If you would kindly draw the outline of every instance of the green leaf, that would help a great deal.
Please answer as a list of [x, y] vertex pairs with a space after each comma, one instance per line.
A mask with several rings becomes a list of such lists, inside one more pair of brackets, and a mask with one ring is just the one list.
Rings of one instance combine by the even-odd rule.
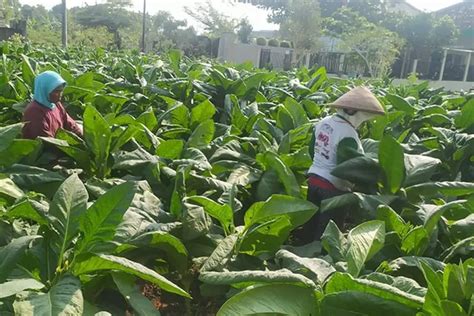
[[295, 273], [301, 274], [307, 277], [312, 280], [316, 280], [321, 286], [329, 276], [336, 271], [331, 264], [326, 261], [322, 259], [316, 258], [308, 258], [300, 257], [287, 250], [281, 249], [276, 253], [275, 258], [279, 261], [281, 266], [290, 270]]
[[414, 310], [421, 309], [424, 302], [423, 298], [412, 294], [407, 293], [397, 288], [384, 283], [374, 281], [365, 279], [354, 279], [351, 275], [344, 273], [337, 272], [331, 276], [331, 277], [325, 286], [325, 294], [328, 294], [347, 291], [355, 291], [362, 292], [374, 295], [386, 301], [393, 301], [404, 305]]
[[184, 141], [180, 139], [171, 139], [173, 140], [168, 140], [161, 142], [158, 146], [156, 151], [156, 155], [163, 158], [172, 159], [176, 159], [180, 157], [184, 147]]
[[15, 295], [21, 292], [29, 289], [34, 290], [39, 290], [44, 289], [45, 285], [38, 281], [34, 279], [14, 279], [14, 280], [0, 284], [0, 299]]
[[136, 119], [136, 121], [141, 123], [146, 126], [149, 130], [153, 130], [157, 127], [158, 123], [155, 115], [152, 108], [151, 107], [144, 112]]
[[14, 239], [8, 244], [5, 246], [0, 248], [0, 258], [3, 258], [0, 262], [0, 282], [4, 281], [10, 274], [17, 263], [23, 255], [25, 251], [30, 245], [33, 241], [44, 237], [37, 235], [31, 236], [25, 236]]
[[29, 59], [27, 55], [21, 54], [22, 61], [21, 65], [22, 71], [22, 78], [25, 82], [27, 84], [31, 87], [33, 87], [34, 86], [35, 72], [32, 67]]
[[304, 109], [302, 105], [292, 98], [286, 98], [284, 105], [290, 114], [296, 127], [303, 125], [309, 122], [309, 120]]
[[[168, 260], [168, 263], [179, 271], [183, 273], [187, 266], [188, 254], [186, 248], [179, 238], [174, 236], [169, 233], [162, 231], [152, 231], [140, 235], [132, 239], [130, 242], [131, 245], [141, 248], [147, 247], [164, 251]], [[119, 251], [120, 247], [116, 250]]]
[[420, 155], [413, 155], [405, 154], [405, 164], [407, 176], [404, 183], [404, 186], [409, 186], [426, 182], [429, 182], [432, 176], [437, 170], [442, 163], [440, 159], [434, 158], [428, 156]]
[[334, 222], [330, 220], [321, 238], [321, 243], [324, 248], [335, 262], [341, 261], [345, 261], [345, 254], [347, 250], [347, 240]]
[[206, 120], [201, 123], [196, 127], [186, 143], [186, 147], [194, 147], [199, 149], [207, 146], [212, 140], [214, 135], [215, 129], [214, 120]]
[[285, 195], [272, 195], [267, 201], [254, 203], [247, 211], [244, 218], [245, 226], [249, 227], [255, 224], [264, 222], [268, 220], [273, 219], [278, 216], [287, 216], [295, 227], [303, 224], [313, 216], [317, 209], [317, 207], [312, 203], [305, 200]]
[[429, 313], [433, 313], [434, 315], [438, 315], [441, 310], [441, 300], [445, 298], [445, 294], [443, 286], [442, 280], [430, 266], [423, 262], [421, 262], [420, 267], [425, 277], [426, 281], [428, 285], [428, 291], [425, 297], [425, 301], [423, 309]]
[[458, 240], [465, 239], [463, 238], [467, 238], [470, 236], [474, 236], [474, 214], [469, 215], [463, 219], [456, 221], [450, 225], [449, 229], [450, 235], [454, 237]]
[[36, 150], [38, 150], [40, 146], [40, 142], [38, 140], [20, 139], [14, 139], [10, 144], [4, 151], [0, 151], [0, 166], [5, 168], [17, 163], [24, 158], [34, 154]]
[[233, 255], [236, 244], [240, 234], [235, 233], [228, 236], [219, 242], [216, 248], [205, 262], [201, 268], [201, 271], [205, 271], [220, 270], [225, 266], [227, 262], [231, 257]]
[[150, 316], [154, 315], [159, 316], [160, 314], [158, 310], [154, 306], [146, 297], [142, 295], [139, 288], [135, 283], [136, 279], [132, 276], [126, 274], [112, 273], [113, 279], [119, 290], [122, 295], [126, 300], [133, 308], [135, 312], [142, 316]]
[[25, 199], [20, 202], [10, 207], [4, 216], [9, 219], [13, 219], [20, 218], [24, 219], [31, 220], [41, 225], [47, 225], [48, 221], [46, 218], [46, 213], [40, 212], [37, 208], [33, 206], [31, 200]]
[[193, 127], [198, 124], [207, 120], [212, 119], [216, 111], [215, 107], [209, 100], [205, 100], [193, 108], [192, 107], [191, 114], [191, 127]]
[[79, 231], [79, 218], [86, 212], [88, 199], [89, 197], [86, 189], [84, 185], [76, 174], [73, 174], [63, 182], [56, 193], [50, 206], [49, 215], [53, 216], [56, 220], [52, 221], [52, 225], [56, 230], [59, 236], [58, 240], [59, 260], [60, 262], [62, 260], [62, 256], [69, 246], [73, 238], [75, 238]]
[[429, 212], [426, 214], [424, 222], [424, 226], [428, 234], [429, 237], [437, 225], [441, 217], [444, 213], [446, 211], [450, 209], [451, 208], [456, 207], [461, 203], [466, 201], [464, 200], [459, 200], [457, 201], [453, 201], [440, 206], [434, 207], [429, 209]]
[[111, 189], [97, 199], [95, 203], [89, 208], [80, 221], [80, 229], [84, 235], [80, 242], [79, 252], [90, 251], [99, 243], [112, 240], [115, 234], [117, 227], [122, 220], [122, 217], [129, 207], [135, 194], [135, 189], [133, 183], [124, 183]]
[[369, 315], [373, 316], [382, 315], [390, 315], [411, 316], [417, 312], [402, 304], [392, 301], [382, 299], [374, 295], [366, 293], [353, 291], [344, 291], [325, 295], [321, 302], [321, 315], [342, 316], [352, 316]]
[[84, 274], [101, 271], [110, 271], [115, 270], [136, 276], [157, 285], [164, 290], [173, 293], [189, 298], [191, 298], [188, 293], [187, 293], [179, 287], [156, 272], [140, 264], [125, 258], [111, 255], [100, 254], [98, 255], [88, 257], [76, 262], [73, 268], [74, 274], [78, 276]]
[[363, 186], [374, 185], [379, 181], [382, 175], [382, 170], [377, 162], [373, 159], [365, 156], [355, 157], [356, 158], [349, 159], [337, 165], [330, 173], [335, 176], [349, 181], [355, 184], [358, 184]]
[[382, 139], [379, 146], [379, 152], [378, 156], [380, 165], [384, 171], [386, 178], [386, 186], [390, 193], [396, 193], [402, 185], [406, 175], [405, 167], [404, 162], [404, 156], [403, 149], [399, 143], [395, 139], [389, 135], [385, 135]]
[[240, 288], [262, 283], [279, 284], [277, 283], [292, 284], [315, 289], [316, 287], [315, 283], [310, 279], [300, 274], [294, 273], [286, 269], [280, 269], [282, 270], [271, 271], [249, 270], [235, 271], [213, 272], [205, 271], [200, 273], [199, 280], [206, 283], [216, 285], [233, 285], [236, 287]]
[[419, 226], [409, 231], [402, 241], [401, 248], [404, 253], [408, 255], [414, 255], [419, 256], [423, 255], [429, 244], [429, 235], [427, 230], [421, 226]]
[[84, 302], [81, 290], [81, 283], [76, 277], [69, 275], [65, 275], [54, 285], [53, 285], [48, 293], [43, 293], [31, 292], [26, 296], [21, 298], [14, 303], [15, 314], [22, 315], [82, 315]]
[[87, 145], [93, 155], [97, 170], [97, 175], [102, 178], [108, 175], [109, 170], [108, 169], [107, 164], [110, 151], [112, 135], [110, 128], [107, 122], [99, 112], [91, 105], [87, 105], [83, 113], [84, 129], [84, 138]]
[[1, 174], [0, 175], [0, 198], [2, 195], [8, 197], [15, 199], [21, 198], [24, 194], [22, 190], [9, 178]]
[[396, 110], [402, 111], [412, 116], [413, 116], [416, 110], [413, 106], [404, 99], [401, 97], [397, 95], [388, 94], [385, 98], [389, 101]]
[[264, 155], [264, 159], [270, 170], [274, 170], [278, 176], [279, 179], [285, 188], [286, 194], [296, 197], [301, 197], [300, 188], [293, 172], [290, 168], [288, 168], [278, 155], [272, 152], [265, 152]]
[[202, 196], [193, 196], [188, 198], [188, 201], [194, 202], [202, 206], [205, 212], [209, 214], [211, 217], [215, 218], [219, 221], [226, 232], [228, 233], [232, 231], [234, 226], [233, 217], [233, 211], [229, 205], [222, 205], [206, 197]]
[[444, 315], [455, 316], [468, 316], [468, 315], [458, 303], [452, 301], [446, 300], [441, 300], [441, 305]]
[[369, 221], [359, 225], [350, 231], [347, 238], [348, 242], [348, 245], [346, 257], [348, 265], [348, 270], [351, 275], [358, 276], [365, 262], [369, 260], [383, 247], [385, 240], [385, 227], [384, 222], [375, 220], [373, 221]]
[[474, 120], [472, 119], [474, 116], [474, 99], [472, 98], [462, 107], [461, 111], [461, 115], [457, 116], [455, 120], [456, 127], [459, 128], [468, 128], [474, 124]]
[[474, 246], [474, 236], [472, 236], [464, 239], [458, 242], [444, 251], [440, 256], [440, 258], [442, 258], [444, 262], [448, 262], [453, 259], [452, 258], [458, 254], [462, 254], [465, 255], [470, 253], [472, 257]]
[[429, 182], [411, 186], [406, 188], [407, 195], [410, 200], [418, 200], [420, 196], [428, 197], [432, 197], [438, 194], [441, 194], [447, 197], [468, 195], [474, 193], [474, 183], [470, 182], [448, 181], [443, 182]]
[[406, 223], [400, 215], [394, 211], [391, 207], [384, 205], [377, 207], [377, 219], [385, 222], [385, 227], [387, 231], [395, 231], [399, 237], [403, 237], [407, 234], [410, 228], [410, 225]]
[[229, 315], [233, 315], [268, 314], [301, 315], [317, 315], [317, 301], [313, 290], [293, 285], [283, 284], [268, 285], [251, 287], [235, 295], [223, 304], [217, 314], [218, 316]]
[[2, 127], [0, 125], [0, 152], [1, 152], [8, 148], [10, 145], [21, 131], [24, 124], [22, 123], [18, 123], [16, 124], [9, 125]]

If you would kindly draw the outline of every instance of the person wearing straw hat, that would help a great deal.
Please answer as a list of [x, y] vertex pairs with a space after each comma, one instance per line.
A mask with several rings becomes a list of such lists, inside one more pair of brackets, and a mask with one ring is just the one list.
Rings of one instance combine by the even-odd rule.
[[[373, 118], [377, 115], [385, 115], [384, 109], [375, 96], [366, 87], [356, 87], [343, 95], [329, 106], [336, 108], [337, 112], [333, 115], [324, 118], [315, 125], [309, 152], [313, 159], [313, 163], [308, 171], [308, 186], [307, 199], [320, 207], [322, 200], [350, 192], [353, 186], [350, 182], [332, 175], [332, 170], [340, 163], [363, 154], [363, 149], [356, 129], [364, 122]], [[307, 240], [320, 240], [327, 224], [332, 220], [342, 229], [346, 213], [344, 209], [335, 209], [324, 213], [317, 212], [313, 217], [303, 228], [303, 238]]]

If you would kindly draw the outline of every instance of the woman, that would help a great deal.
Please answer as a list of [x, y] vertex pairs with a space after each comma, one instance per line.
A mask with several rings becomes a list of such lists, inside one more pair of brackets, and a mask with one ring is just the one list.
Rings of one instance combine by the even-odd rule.
[[[307, 199], [320, 207], [322, 200], [350, 192], [353, 186], [350, 182], [332, 175], [332, 170], [341, 162], [363, 154], [363, 149], [356, 129], [364, 122], [373, 118], [377, 115], [383, 115], [385, 111], [380, 103], [372, 93], [366, 87], [356, 87], [343, 95], [329, 106], [337, 108], [337, 113], [321, 120], [315, 125], [313, 137], [310, 146], [310, 153], [313, 158], [313, 163], [308, 172], [308, 186]], [[306, 239], [319, 240], [330, 220], [332, 220], [342, 229], [346, 213], [344, 209], [335, 209], [322, 213], [318, 212], [303, 228]]]
[[60, 128], [68, 130], [82, 137], [83, 133], [82, 129], [67, 113], [60, 101], [61, 99], [63, 90], [66, 84], [65, 80], [57, 73], [52, 71], [46, 71], [36, 76], [34, 84], [34, 96], [33, 100], [27, 107], [22, 118], [25, 124], [23, 128], [23, 138], [34, 139], [39, 136], [50, 137], [55, 137], [56, 133]]

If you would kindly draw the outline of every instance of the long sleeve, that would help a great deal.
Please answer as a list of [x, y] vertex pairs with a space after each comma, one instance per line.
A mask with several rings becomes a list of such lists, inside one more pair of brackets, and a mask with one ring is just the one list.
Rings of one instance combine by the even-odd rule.
[[61, 106], [63, 125], [64, 129], [65, 129], [72, 132], [81, 137], [83, 136], [83, 131], [82, 129], [76, 122], [66, 111], [62, 105], [59, 106]]

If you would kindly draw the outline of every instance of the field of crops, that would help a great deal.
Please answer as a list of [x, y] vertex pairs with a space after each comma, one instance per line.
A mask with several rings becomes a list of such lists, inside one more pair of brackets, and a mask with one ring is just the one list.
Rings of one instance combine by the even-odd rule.
[[[0, 315], [157, 315], [240, 315], [270, 313], [301, 315], [473, 315], [474, 304], [474, 94], [430, 89], [426, 83], [399, 87], [381, 81], [365, 82], [327, 78], [324, 68], [279, 72], [189, 60], [172, 50], [167, 56], [143, 56], [138, 53], [112, 53], [101, 51], [39, 49], [23, 45], [3, 43], [0, 70]], [[366, 155], [341, 163], [333, 173], [356, 184], [354, 192], [323, 201], [320, 213], [345, 205], [352, 217], [342, 231], [331, 221], [321, 241], [303, 245], [294, 232], [316, 212], [316, 207], [306, 200], [306, 172], [311, 163], [308, 148], [313, 124], [331, 112], [326, 105], [356, 85], [369, 85], [389, 113], [369, 123], [359, 131]], [[21, 139], [21, 112], [31, 97], [34, 75], [45, 70], [57, 70], [68, 83], [63, 96], [68, 112], [84, 125], [84, 139], [62, 130], [55, 138]], [[52, 160], [45, 148], [63, 153], [59, 160]]]

